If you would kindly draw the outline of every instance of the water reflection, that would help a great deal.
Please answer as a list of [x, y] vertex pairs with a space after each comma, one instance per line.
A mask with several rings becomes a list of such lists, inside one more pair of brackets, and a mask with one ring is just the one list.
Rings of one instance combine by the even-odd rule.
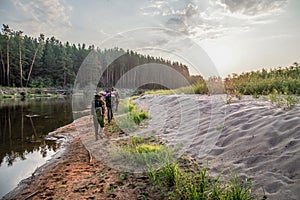
[[56, 151], [58, 147], [55, 142], [47, 141], [44, 140], [45, 135], [59, 127], [72, 122], [71, 98], [63, 98], [53, 99], [39, 98], [41, 99], [27, 100], [22, 101], [18, 100], [0, 101], [0, 167], [4, 163], [11, 167], [18, 157], [22, 160], [26, 159], [26, 155], [35, 152], [39, 152], [44, 157], [46, 157], [48, 151]]

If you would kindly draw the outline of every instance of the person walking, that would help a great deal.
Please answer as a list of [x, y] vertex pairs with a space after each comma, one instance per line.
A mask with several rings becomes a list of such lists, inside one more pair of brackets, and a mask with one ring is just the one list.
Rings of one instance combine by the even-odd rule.
[[112, 102], [111, 91], [108, 90], [106, 91], [105, 100], [107, 111], [108, 123], [110, 123], [113, 117], [112, 105], [113, 107]]
[[119, 99], [119, 95], [117, 90], [113, 88], [112, 87], [113, 102], [113, 109], [114, 107], [113, 111], [115, 112], [118, 112]]
[[[102, 137], [103, 130], [104, 128], [104, 117], [105, 107], [105, 103], [103, 99], [103, 96], [97, 93], [94, 95], [94, 99], [92, 102], [91, 109], [91, 113], [93, 117], [93, 119], [95, 134], [96, 140], [98, 140], [98, 139], [99, 134], [101, 139]], [[100, 126], [100, 132], [99, 129], [99, 124]]]

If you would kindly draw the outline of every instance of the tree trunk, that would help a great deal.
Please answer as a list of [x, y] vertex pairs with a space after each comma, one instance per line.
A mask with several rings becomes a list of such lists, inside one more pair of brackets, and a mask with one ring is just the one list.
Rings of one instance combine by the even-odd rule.
[[1, 84], [5, 84], [6, 80], [5, 82], [5, 77], [6, 71], [4, 62], [3, 57], [2, 51], [0, 47], [0, 54], [2, 67], [3, 73], [2, 71], [3, 75], [2, 73], [3, 78], [2, 76], [3, 79], [1, 83]]
[[20, 84], [22, 88], [23, 86], [23, 79], [22, 81], [23, 77], [22, 64], [22, 60], [21, 47], [19, 42], [19, 59], [20, 73]]
[[39, 45], [36, 50], [31, 64], [29, 72], [26, 83], [26, 87], [27, 87], [29, 82], [32, 70], [36, 57], [37, 54], [39, 49]]
[[63, 86], [65, 89], [66, 85], [66, 79], [67, 75], [66, 71], [66, 67], [64, 67], [64, 79]]
[[7, 47], [6, 45], [7, 49], [7, 65], [6, 74], [7, 82], [7, 86], [10, 86], [10, 70], [9, 55], [9, 39], [7, 42]]
[[22, 106], [21, 109], [22, 107], [21, 112], [21, 139], [23, 145], [24, 137], [24, 119], [23, 108], [23, 104]]

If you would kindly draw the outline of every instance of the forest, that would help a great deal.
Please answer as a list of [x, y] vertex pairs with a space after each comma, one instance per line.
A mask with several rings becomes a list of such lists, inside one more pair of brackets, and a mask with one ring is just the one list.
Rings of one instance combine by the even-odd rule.
[[[149, 63], [161, 64], [172, 68], [179, 72], [193, 87], [195, 93], [205, 94], [212, 93], [238, 93], [248, 95], [266, 95], [271, 93], [288, 94], [300, 94], [300, 65], [295, 61], [291, 66], [260, 70], [229, 75], [225, 78], [217, 77], [210, 77], [206, 80], [200, 75], [193, 76], [189, 74], [188, 66], [181, 63], [168, 60], [162, 58], [139, 54], [131, 50], [126, 50], [116, 47], [112, 49], [102, 49], [93, 45], [87, 46], [84, 44], [71, 44], [68, 42], [63, 43], [54, 37], [47, 38], [42, 34], [37, 38], [24, 35], [22, 31], [14, 31], [7, 25], [3, 24], [0, 34], [0, 57], [1, 61], [0, 74], [0, 86], [17, 87], [48, 87], [72, 89], [78, 71], [85, 59], [92, 51], [97, 54], [101, 65], [107, 67], [99, 80], [98, 87], [112, 87], [124, 74], [137, 66]], [[166, 89], [161, 85], [150, 84], [143, 87], [145, 89]], [[130, 77], [129, 83], [134, 79], [140, 79], [143, 77]], [[176, 87], [183, 87], [188, 85], [180, 84], [176, 83]], [[116, 58], [110, 64], [111, 58]], [[86, 76], [93, 75], [87, 73]]]
[[39, 38], [34, 38], [23, 34], [23, 31], [13, 31], [9, 26], [4, 24], [0, 34], [0, 57], [1, 61], [0, 76], [0, 85], [11, 87], [44, 87], [67, 88], [72, 88], [78, 71], [82, 63], [89, 53], [93, 51], [97, 53], [101, 59], [102, 65], [108, 65], [107, 61], [112, 57], [118, 58], [110, 63], [107, 69], [104, 73], [99, 83], [101, 87], [112, 87], [120, 77], [128, 71], [136, 66], [148, 63], [156, 63], [169, 66], [181, 73], [185, 77], [193, 82], [203, 78], [199, 76], [190, 77], [188, 67], [178, 62], [172, 62], [168, 60], [147, 55], [145, 56], [129, 50], [126, 51], [121, 48], [107, 49], [102, 50], [98, 47], [91, 45], [87, 47], [85, 44], [71, 44], [68, 42], [63, 43], [54, 37], [46, 38], [44, 34], [40, 34]]

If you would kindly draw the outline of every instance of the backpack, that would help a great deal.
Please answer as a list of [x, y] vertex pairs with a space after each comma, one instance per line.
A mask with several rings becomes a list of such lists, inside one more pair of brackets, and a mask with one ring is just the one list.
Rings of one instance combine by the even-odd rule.
[[100, 99], [96, 99], [95, 102], [95, 108], [96, 114], [97, 114], [100, 115], [98, 114], [102, 115], [103, 113], [103, 103]]
[[111, 94], [108, 93], [105, 97], [106, 105], [107, 107], [111, 107], [112, 105], [111, 98]]

